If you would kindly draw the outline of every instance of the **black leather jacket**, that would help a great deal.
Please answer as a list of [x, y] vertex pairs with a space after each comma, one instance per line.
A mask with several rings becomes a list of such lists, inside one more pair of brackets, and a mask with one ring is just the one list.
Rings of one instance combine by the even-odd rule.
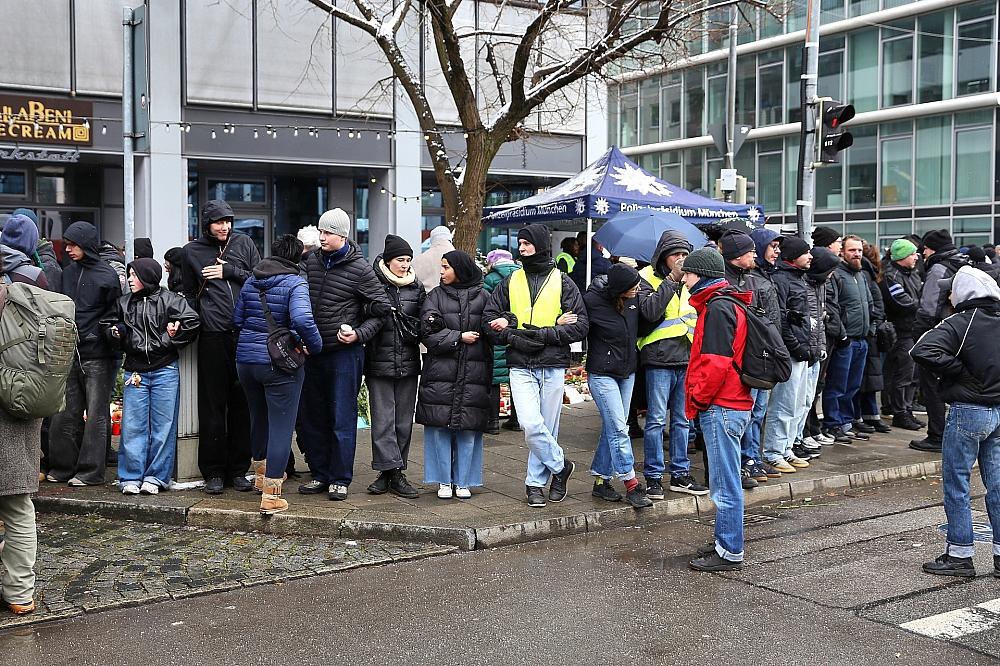
[[[162, 368], [177, 360], [178, 350], [196, 338], [200, 327], [199, 317], [182, 295], [160, 288], [148, 294], [129, 294], [119, 299], [117, 309], [118, 322], [113, 326], [118, 332], [118, 337], [111, 336], [111, 344], [116, 344], [125, 352], [124, 369], [129, 372], [148, 372]], [[180, 321], [180, 329], [172, 339], [167, 333], [167, 323]]]

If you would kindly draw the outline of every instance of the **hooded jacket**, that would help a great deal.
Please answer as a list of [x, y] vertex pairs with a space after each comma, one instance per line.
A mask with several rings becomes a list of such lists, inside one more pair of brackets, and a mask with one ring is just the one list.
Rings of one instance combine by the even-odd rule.
[[1000, 326], [1000, 290], [992, 277], [969, 267], [959, 269], [952, 284], [952, 299], [956, 304], [956, 312], [922, 335], [909, 353], [916, 363], [930, 370], [940, 378], [940, 396], [945, 402], [992, 406], [1000, 405], [1000, 338], [995, 334]]
[[2, 260], [2, 273], [10, 278], [12, 282], [22, 282], [30, 284], [46, 289], [51, 289], [43, 270], [37, 266], [22, 252], [14, 248], [4, 245], [0, 245], [0, 260]]
[[63, 238], [79, 246], [84, 251], [84, 257], [79, 261], [71, 261], [64, 271], [62, 277], [62, 293], [73, 299], [76, 309], [75, 318], [79, 334], [78, 352], [81, 359], [110, 358], [116, 355], [103, 332], [101, 323], [110, 324], [116, 317], [118, 300], [121, 296], [121, 288], [117, 273], [100, 257], [98, 233], [95, 227], [88, 222], [78, 221], [70, 225], [63, 233]]
[[51, 241], [44, 239], [39, 239], [36, 252], [42, 269], [46, 276], [50, 290], [57, 292], [62, 293], [62, 281], [63, 269], [57, 258]]
[[940, 281], [948, 278], [955, 274], [961, 267], [969, 264], [969, 258], [960, 252], [954, 245], [946, 245], [925, 260], [925, 276], [919, 305], [915, 321], [916, 333], [920, 334], [935, 326], [942, 318], [945, 302], [945, 296], [941, 291]]
[[[492, 344], [507, 344], [507, 363], [509, 367], [526, 368], [565, 368], [570, 366], [570, 344], [585, 339], [588, 329], [588, 318], [585, 304], [577, 286], [569, 276], [555, 269], [551, 256], [551, 240], [547, 230], [538, 229], [531, 238], [536, 252], [530, 257], [522, 257], [522, 270], [526, 276], [530, 298], [535, 299], [553, 270], [557, 272], [554, 278], [561, 280], [561, 295], [560, 304], [562, 313], [572, 312], [578, 316], [577, 323], [557, 325], [529, 330], [518, 329], [517, 317], [511, 312], [509, 288], [513, 273], [503, 280], [491, 294], [483, 315], [486, 322], [503, 317], [510, 323], [504, 330], [497, 332], [487, 327]], [[531, 225], [518, 233], [524, 233], [537, 225]]]
[[[160, 369], [178, 360], [178, 351], [197, 337], [200, 326], [198, 315], [181, 295], [161, 289], [158, 281], [145, 279], [139, 275], [146, 289], [138, 293], [130, 293], [118, 299], [116, 313], [118, 337], [110, 341], [125, 353], [124, 370], [128, 372], [148, 372]], [[166, 329], [169, 322], [180, 322], [180, 327], [175, 336], [170, 337]]]
[[807, 271], [785, 261], [778, 261], [774, 280], [782, 314], [780, 328], [783, 340], [793, 360], [811, 364], [821, 359], [825, 346], [825, 328], [823, 324], [823, 311], [817, 291], [807, 280], [806, 275]]
[[636, 371], [638, 351], [637, 344], [639, 316], [638, 299], [634, 297], [624, 301], [624, 309], [620, 314], [616, 307], [617, 295], [611, 292], [607, 285], [608, 281], [606, 274], [593, 280], [584, 297], [589, 320], [588, 343], [588, 351], [586, 361], [586, 371], [591, 373], [625, 379]]
[[[365, 363], [366, 375], [389, 378], [414, 377], [419, 375], [421, 366], [419, 342], [404, 340], [390, 311], [382, 317], [382, 325], [379, 331], [366, 346]], [[380, 267], [383, 261], [383, 254], [376, 257], [374, 271], [393, 307], [398, 307], [402, 314], [413, 318], [415, 322], [419, 320], [421, 308], [426, 297], [426, 292], [421, 282], [414, 277], [410, 284], [401, 286], [391, 283]]]
[[311, 252], [306, 259], [306, 272], [313, 315], [323, 341], [323, 354], [345, 348], [336, 337], [342, 324], [349, 324], [358, 335], [358, 341], [352, 344], [364, 344], [373, 339], [382, 326], [384, 316], [391, 312], [388, 298], [372, 267], [364, 258], [358, 245], [352, 240], [348, 240], [342, 252], [326, 255], [320, 247]]
[[727, 294], [739, 299], [749, 305], [752, 298], [750, 293], [737, 290], [723, 281], [692, 294], [690, 301], [699, 314], [692, 344], [690, 361], [685, 379], [686, 416], [691, 419], [715, 405], [735, 410], [748, 411], [752, 409], [753, 403], [749, 387], [744, 384], [736, 368], [741, 363], [746, 344], [747, 326], [744, 312], [737, 305], [714, 297], [721, 294]]
[[452, 242], [452, 234], [446, 227], [438, 226], [430, 232], [430, 247], [424, 252], [413, 258], [411, 265], [417, 280], [421, 282], [428, 293], [440, 284], [441, 257], [446, 253], [456, 249]]
[[107, 241], [102, 241], [99, 250], [100, 257], [114, 270], [118, 277], [122, 294], [128, 294], [130, 291], [127, 275], [124, 256], [114, 245]]
[[179, 247], [175, 247], [170, 249], [165, 253], [164, 258], [170, 265], [171, 269], [168, 278], [167, 287], [171, 291], [182, 293], [183, 285], [184, 257], [184, 249]]
[[832, 274], [831, 279], [836, 285], [836, 297], [839, 308], [844, 337], [858, 339], [866, 338], [874, 334], [875, 330], [873, 311], [873, 300], [867, 275], [862, 269], [856, 270], [846, 262], [842, 260]]
[[[663, 271], [665, 258], [670, 252], [685, 249], [690, 253], [692, 246], [680, 232], [666, 231], [661, 236], [651, 258], [654, 275], [663, 279], [656, 291], [647, 280], [640, 278], [639, 291], [637, 298], [641, 317], [644, 325], [656, 325], [663, 320], [667, 306], [673, 297], [680, 294], [683, 285], [672, 281]], [[691, 343], [685, 335], [674, 338], [667, 338], [644, 345], [640, 352], [641, 364], [647, 367], [670, 367], [687, 366], [690, 356]]]
[[260, 261], [254, 269], [251, 278], [243, 283], [233, 314], [233, 325], [240, 331], [236, 352], [237, 363], [253, 365], [272, 365], [267, 346], [269, 331], [260, 298], [260, 290], [264, 291], [268, 307], [276, 324], [292, 331], [304, 344], [310, 354], [318, 354], [324, 346], [313, 318], [307, 282], [298, 274], [298, 264], [278, 258], [271, 257]]
[[[494, 264], [484, 278], [483, 286], [488, 293], [492, 293], [498, 285], [512, 273], [521, 268], [518, 264], [512, 262]], [[509, 383], [509, 371], [506, 358], [507, 346], [497, 344], [493, 346], [493, 378], [492, 382], [493, 386]]]
[[[184, 266], [182, 272], [183, 285], [182, 292], [189, 302], [200, 314], [203, 333], [214, 333], [229, 332], [233, 330], [233, 312], [242, 286], [251, 275], [252, 270], [260, 260], [258, 249], [250, 236], [231, 230], [227, 243], [221, 243], [208, 232], [208, 224], [204, 226], [202, 236], [184, 246]], [[217, 260], [223, 261], [222, 278], [209, 280], [202, 278], [202, 270], [206, 267], [216, 265]]]
[[805, 276], [807, 283], [816, 295], [821, 314], [821, 323], [824, 336], [823, 343], [823, 352], [829, 352], [828, 341], [831, 336], [831, 328], [840, 326], [839, 309], [832, 309], [827, 294], [830, 289], [830, 275], [840, 262], [840, 258], [825, 248], [813, 248], [811, 251], [813, 255], [813, 260]]
[[911, 337], [916, 327], [916, 317], [921, 298], [922, 284], [920, 277], [916, 269], [907, 269], [890, 260], [884, 267], [883, 278], [880, 289], [885, 307], [887, 319], [893, 323], [900, 337]]

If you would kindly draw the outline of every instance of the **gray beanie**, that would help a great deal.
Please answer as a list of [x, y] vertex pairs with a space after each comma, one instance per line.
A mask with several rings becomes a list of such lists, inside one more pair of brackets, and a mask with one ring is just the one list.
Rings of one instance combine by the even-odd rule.
[[324, 212], [319, 219], [317, 227], [320, 231], [324, 231], [347, 238], [350, 234], [351, 222], [350, 218], [346, 212], [338, 207]]
[[682, 269], [685, 272], [692, 273], [703, 277], [714, 278], [725, 278], [725, 263], [721, 254], [715, 249], [706, 247], [694, 251], [685, 258]]

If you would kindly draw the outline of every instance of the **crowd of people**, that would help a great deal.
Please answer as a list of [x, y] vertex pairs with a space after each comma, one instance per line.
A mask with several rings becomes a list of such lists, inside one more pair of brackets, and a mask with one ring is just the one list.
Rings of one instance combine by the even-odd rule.
[[[672, 492], [711, 496], [717, 510], [714, 542], [690, 562], [699, 571], [739, 569], [743, 559], [743, 491], [804, 468], [829, 445], [867, 439], [895, 428], [928, 432], [909, 446], [939, 452], [957, 417], [997, 427], [995, 406], [989, 417], [953, 408], [945, 422], [945, 401], [972, 399], [996, 386], [971, 383], [959, 353], [971, 346], [967, 334], [1000, 314], [999, 264], [992, 246], [957, 248], [946, 230], [894, 240], [884, 254], [861, 239], [818, 226], [809, 242], [767, 229], [728, 231], [698, 250], [679, 232], [664, 231], [647, 264], [611, 256], [585, 236], [565, 239], [553, 257], [552, 234], [544, 224], [517, 230], [517, 260], [504, 249], [489, 253], [486, 270], [452, 244], [447, 226], [432, 230], [430, 249], [417, 255], [403, 238], [387, 235], [382, 253], [369, 262], [350, 236], [351, 218], [340, 208], [324, 212], [315, 225], [276, 239], [264, 260], [249, 237], [233, 231], [234, 213], [226, 201], [212, 200], [203, 205], [201, 238], [166, 253], [167, 285], [147, 239], [136, 239], [136, 259], [130, 264], [86, 222], [73, 222], [62, 235], [67, 262], [61, 269], [30, 210], [15, 211], [2, 230], [3, 273], [11, 279], [62, 292], [75, 302], [79, 350], [67, 383], [65, 409], [49, 419], [26, 422], [0, 416], [0, 439], [20, 442], [29, 454], [0, 467], [0, 519], [6, 523], [4, 599], [15, 612], [31, 612], [34, 517], [29, 498], [41, 480], [73, 486], [103, 485], [111, 450], [108, 405], [121, 369], [125, 385], [117, 479], [122, 494], [156, 494], [170, 485], [175, 460], [179, 398], [178, 351], [197, 338], [199, 437], [198, 462], [206, 494], [258, 491], [262, 515], [284, 511], [283, 483], [295, 472], [294, 436], [311, 476], [297, 491], [344, 501], [354, 480], [359, 392], [365, 378], [371, 411], [373, 480], [366, 491], [415, 499], [420, 493], [406, 477], [413, 422], [423, 425], [424, 479], [442, 500], [473, 498], [472, 488], [483, 485], [483, 433], [498, 432], [500, 385], [509, 384], [512, 408], [504, 427], [522, 432], [526, 446], [525, 500], [531, 508], [562, 501], [576, 467], [558, 441], [566, 372], [576, 343], [585, 342], [587, 382], [603, 424], [589, 467], [593, 497], [642, 509]], [[966, 575], [972, 528], [958, 519], [974, 454], [945, 456], [945, 474], [954, 476], [948, 552], [933, 565], [951, 575]], [[769, 389], [746, 381], [744, 356], [760, 326], [770, 326], [788, 351], [789, 373]], [[986, 313], [961, 332], [961, 322], [934, 328], [956, 309], [963, 313], [962, 287]], [[941, 374], [958, 377], [969, 389], [957, 399], [941, 388]], [[706, 483], [693, 477], [690, 455], [701, 448], [706, 453]], [[947, 332], [962, 343], [949, 357], [932, 341]], [[636, 436], [643, 439], [642, 484], [631, 444]]]

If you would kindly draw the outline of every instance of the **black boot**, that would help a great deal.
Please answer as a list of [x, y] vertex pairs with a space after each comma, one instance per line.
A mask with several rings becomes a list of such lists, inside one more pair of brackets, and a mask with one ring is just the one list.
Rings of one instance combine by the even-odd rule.
[[390, 482], [392, 474], [395, 470], [384, 470], [379, 472], [378, 477], [368, 486], [367, 491], [371, 494], [379, 495], [384, 494], [389, 491]]
[[397, 469], [392, 472], [390, 477], [388, 489], [393, 494], [403, 498], [414, 499], [418, 497], [419, 493], [408, 481], [401, 469]]

